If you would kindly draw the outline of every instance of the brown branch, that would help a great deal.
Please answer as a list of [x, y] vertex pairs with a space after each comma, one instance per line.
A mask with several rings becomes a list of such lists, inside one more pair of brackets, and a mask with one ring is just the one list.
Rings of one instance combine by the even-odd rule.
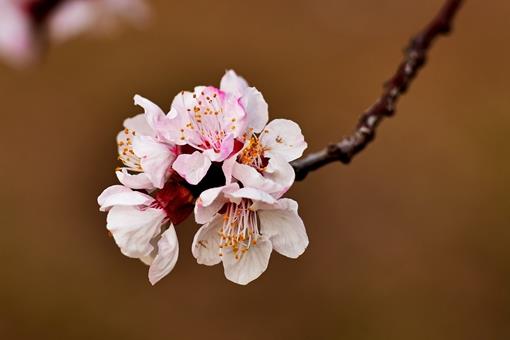
[[359, 120], [356, 130], [353, 134], [343, 139], [338, 143], [329, 145], [326, 149], [308, 155], [292, 163], [296, 176], [296, 180], [302, 180], [311, 172], [333, 162], [350, 163], [353, 157], [364, 149], [374, 138], [377, 127], [384, 118], [394, 115], [396, 104], [400, 96], [405, 93], [418, 72], [425, 64], [428, 51], [432, 43], [437, 37], [448, 34], [451, 30], [453, 20], [464, 0], [447, 0], [435, 18], [426, 26], [424, 30], [414, 37], [405, 51], [405, 57], [392, 78], [385, 83], [383, 93], [376, 103], [363, 113]]

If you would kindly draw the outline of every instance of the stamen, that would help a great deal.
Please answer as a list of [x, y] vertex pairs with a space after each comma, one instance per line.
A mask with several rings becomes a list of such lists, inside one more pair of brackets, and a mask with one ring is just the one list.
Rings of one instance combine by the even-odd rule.
[[238, 159], [240, 163], [248, 165], [253, 167], [262, 172], [265, 168], [264, 164], [263, 155], [265, 150], [263, 146], [260, 142], [258, 136], [252, 135], [249, 140], [248, 144], [242, 151]]
[[[223, 121], [223, 116], [224, 112], [222, 103], [216, 93], [208, 94], [211, 90], [193, 94], [193, 99], [194, 103], [191, 109], [187, 109], [189, 121], [185, 127], [198, 135], [199, 141], [190, 141], [181, 129], [181, 140], [187, 140], [188, 144], [197, 149], [204, 151], [208, 149], [212, 149], [219, 153], [223, 141], [229, 132]], [[231, 132], [236, 129], [236, 125], [230, 125]], [[235, 117], [231, 122], [235, 122]]]
[[118, 159], [122, 161], [122, 163], [126, 166], [127, 170], [134, 172], [143, 172], [143, 169], [141, 165], [141, 161], [139, 157], [135, 155], [132, 145], [132, 139], [135, 135], [135, 131], [125, 128], [124, 133], [121, 140], [119, 140], [118, 145], [118, 151], [119, 155]]
[[222, 256], [224, 248], [231, 248], [236, 259], [240, 259], [242, 255], [249, 251], [250, 247], [256, 245], [257, 240], [260, 236], [258, 225], [258, 220], [255, 212], [249, 209], [252, 203], [249, 199], [243, 199], [239, 204], [231, 203], [228, 204], [227, 209], [223, 217], [223, 223], [220, 233], [219, 231], [220, 237], [219, 255]]

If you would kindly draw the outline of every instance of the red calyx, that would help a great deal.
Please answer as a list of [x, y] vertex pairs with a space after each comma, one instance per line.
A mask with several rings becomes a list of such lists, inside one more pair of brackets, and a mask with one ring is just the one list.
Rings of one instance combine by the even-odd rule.
[[190, 190], [177, 181], [170, 179], [161, 190], [158, 190], [155, 196], [155, 199], [160, 207], [165, 210], [168, 217], [173, 224], [177, 225], [184, 221], [193, 211], [194, 207], [194, 198]]

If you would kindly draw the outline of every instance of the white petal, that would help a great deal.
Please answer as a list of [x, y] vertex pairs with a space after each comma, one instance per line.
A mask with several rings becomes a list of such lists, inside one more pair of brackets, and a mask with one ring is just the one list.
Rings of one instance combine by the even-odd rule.
[[142, 210], [129, 206], [114, 206], [109, 212], [107, 218], [107, 228], [112, 234], [122, 253], [128, 257], [139, 258], [149, 255], [154, 247], [149, 243], [153, 237], [160, 232], [161, 226], [165, 218], [165, 214], [163, 210], [150, 208]]
[[277, 156], [269, 159], [268, 164], [262, 173], [253, 168], [253, 167], [235, 162], [232, 167], [232, 176], [237, 179], [246, 187], [254, 188], [270, 194], [277, 198], [281, 197], [291, 186], [293, 184], [295, 177], [295, 173], [292, 167], [288, 162]]
[[233, 167], [237, 160], [237, 157], [240, 152], [237, 153], [228, 158], [223, 162], [222, 168], [226, 181], [227, 186], [228, 184], [232, 183], [232, 177]]
[[254, 132], [258, 133], [263, 130], [264, 126], [267, 124], [269, 115], [268, 109], [268, 105], [263, 96], [256, 88], [250, 86], [244, 93], [241, 99], [241, 104], [244, 108], [247, 114], [246, 116], [247, 120], [247, 128], [253, 128]]
[[135, 136], [133, 140], [133, 151], [140, 159], [141, 165], [146, 175], [151, 181], [156, 188], [163, 188], [170, 168], [176, 156], [174, 151], [172, 151], [168, 145], [160, 142], [151, 137], [143, 136]]
[[280, 157], [276, 156], [270, 158], [268, 164], [264, 170], [263, 174], [266, 179], [278, 184], [280, 190], [271, 192], [274, 196], [278, 198], [282, 196], [291, 187], [294, 182], [295, 178], [295, 172], [292, 166], [286, 161]]
[[150, 196], [130, 189], [120, 185], [117, 185], [106, 188], [98, 198], [98, 202], [101, 207], [100, 208], [101, 211], [108, 211], [111, 207], [116, 206], [128, 206], [149, 205], [154, 199]]
[[155, 137], [155, 133], [154, 131], [149, 124], [148, 125], [147, 119], [145, 114], [139, 114], [135, 116], [124, 120], [123, 126], [135, 132], [136, 135], [143, 135], [153, 137]]
[[100, 206], [100, 211], [106, 211], [103, 207], [105, 201], [109, 196], [121, 193], [131, 192], [132, 191], [128, 188], [122, 185], [114, 185], [107, 188], [98, 196], [97, 201]]
[[174, 226], [172, 224], [161, 236], [161, 238], [158, 242], [158, 252], [149, 269], [149, 280], [152, 285], [154, 285], [173, 270], [178, 258], [179, 247], [178, 246], [178, 241]]
[[259, 240], [255, 246], [251, 246], [247, 252], [242, 255], [239, 259], [236, 259], [232, 251], [227, 251], [224, 253], [223, 260], [224, 270], [226, 278], [231, 281], [238, 284], [245, 285], [259, 277], [267, 268], [272, 250], [271, 242], [260, 237]]
[[157, 255], [158, 240], [162, 237], [160, 235], [156, 235], [155, 237], [151, 239], [150, 244], [152, 245], [153, 249], [151, 252], [151, 253], [146, 256], [140, 257], [139, 260], [143, 262], [145, 264], [149, 266], [151, 265]]
[[268, 149], [264, 154], [268, 157], [275, 155], [279, 156], [289, 162], [298, 158], [301, 157], [304, 151], [308, 147], [301, 132], [299, 125], [289, 120], [283, 119], [275, 119], [269, 123], [261, 134], [260, 139], [263, 146]]
[[232, 70], [228, 70], [222, 78], [220, 84], [220, 89], [225, 92], [231, 93], [239, 97], [241, 96], [248, 87], [248, 84], [245, 79], [239, 76]]
[[120, 183], [129, 188], [134, 189], [144, 189], [149, 190], [154, 189], [154, 186], [150, 180], [145, 173], [141, 173], [131, 174], [128, 173], [127, 169], [123, 168], [119, 171], [116, 171], [116, 175]]
[[222, 216], [218, 216], [209, 223], [202, 226], [195, 235], [192, 246], [192, 255], [196, 258], [198, 263], [210, 266], [217, 264], [222, 260], [219, 254], [220, 237], [218, 233], [223, 220]]
[[147, 123], [156, 132], [160, 123], [166, 119], [166, 115], [160, 107], [151, 101], [139, 95], [134, 95], [134, 104], [140, 106], [144, 109]]
[[289, 199], [282, 199], [277, 202], [282, 210], [259, 210], [258, 215], [260, 220], [261, 234], [267, 237], [271, 240], [274, 249], [281, 254], [290, 258], [298, 258], [305, 250], [309, 243], [308, 238], [304, 224], [297, 212], [297, 203]]
[[256, 210], [259, 203], [263, 203], [269, 205], [275, 204], [277, 202], [276, 199], [267, 193], [257, 189], [245, 187], [230, 193], [226, 193], [226, 196], [229, 197], [232, 202], [239, 203], [242, 198], [247, 198], [253, 201], [252, 208]]
[[270, 193], [278, 192], [282, 191], [282, 186], [269, 179], [265, 178], [265, 177], [253, 167], [235, 162], [233, 166], [232, 171], [232, 176], [240, 181], [245, 187], [249, 187], [257, 189], [272, 194]]
[[183, 154], [179, 155], [173, 164], [173, 169], [180, 175], [189, 183], [193, 185], [197, 184], [204, 178], [208, 171], [211, 165], [211, 160], [200, 152], [196, 151], [192, 154]]
[[198, 224], [202, 224], [210, 222], [216, 214], [222, 207], [228, 201], [224, 194], [240, 189], [238, 183], [233, 183], [226, 186], [209, 189], [202, 192], [200, 196], [195, 205], [195, 219]]

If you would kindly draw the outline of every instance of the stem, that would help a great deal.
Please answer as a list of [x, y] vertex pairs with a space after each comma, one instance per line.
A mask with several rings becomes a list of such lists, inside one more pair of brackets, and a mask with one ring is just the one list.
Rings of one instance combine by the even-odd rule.
[[364, 149], [374, 138], [377, 127], [384, 118], [392, 116], [395, 112], [397, 102], [401, 95], [405, 93], [421, 68], [425, 65], [428, 52], [434, 40], [438, 37], [450, 33], [453, 20], [464, 0], [447, 0], [437, 15], [421, 32], [411, 39], [409, 46], [405, 50], [405, 55], [395, 74], [384, 85], [384, 90], [380, 98], [365, 112], [361, 115], [356, 129], [353, 134], [342, 139], [339, 143], [333, 144], [318, 152], [310, 154], [292, 163], [296, 176], [296, 180], [303, 180], [310, 172], [318, 169], [330, 163], [338, 161], [345, 164], [349, 164], [353, 157]]

